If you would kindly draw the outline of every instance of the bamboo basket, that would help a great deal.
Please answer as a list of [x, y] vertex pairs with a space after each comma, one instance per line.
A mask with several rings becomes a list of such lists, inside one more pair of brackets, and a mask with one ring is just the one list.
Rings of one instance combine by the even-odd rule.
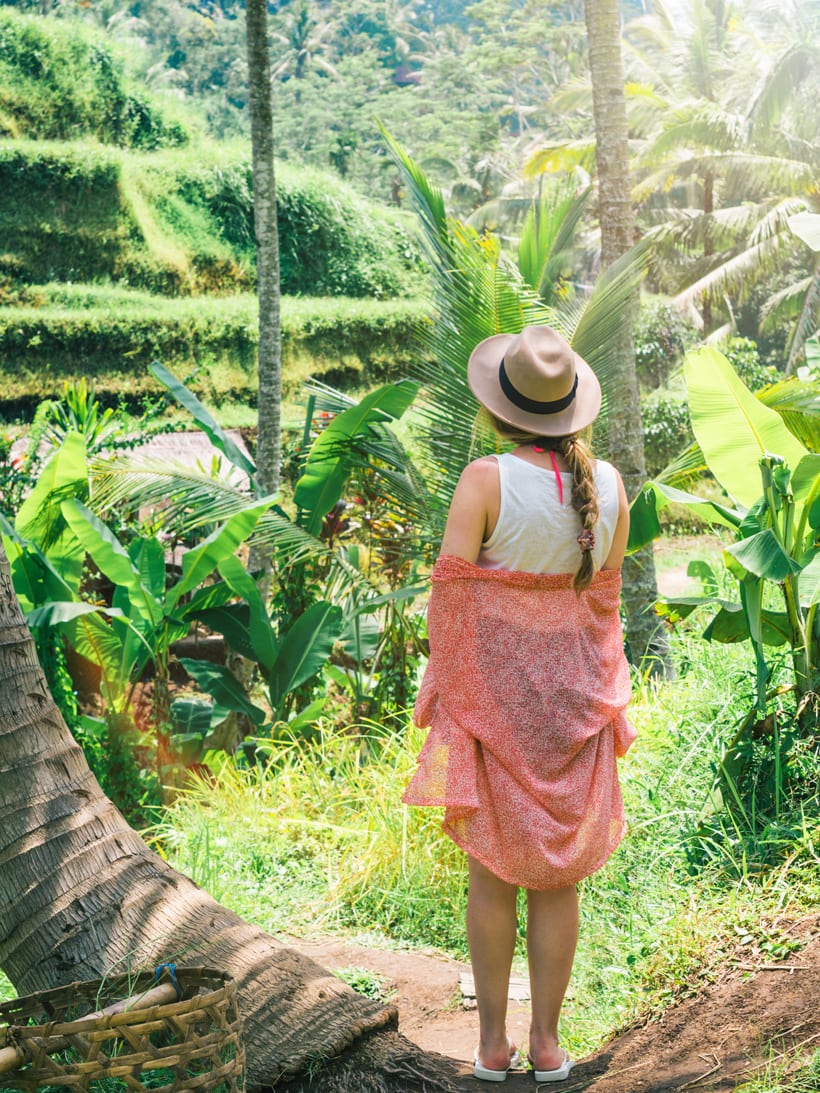
[[244, 1055], [234, 981], [226, 974], [210, 969], [178, 969], [165, 964], [162, 971], [77, 983], [0, 1004], [0, 1089], [29, 1093], [107, 1093], [150, 1090], [154, 1093], [235, 1093], [244, 1089]]

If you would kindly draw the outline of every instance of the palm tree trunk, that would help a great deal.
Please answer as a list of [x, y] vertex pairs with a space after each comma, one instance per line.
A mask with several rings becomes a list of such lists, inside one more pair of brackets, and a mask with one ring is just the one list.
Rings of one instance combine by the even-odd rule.
[[[712, 174], [707, 172], [703, 180], [703, 208], [706, 227], [706, 237], [704, 247], [704, 255], [707, 260], [714, 254], [714, 243], [712, 237], [712, 228], [711, 219], [714, 212], [714, 178]], [[704, 336], [709, 334], [713, 325], [712, 304], [711, 299], [707, 292], [702, 299], [702, 319]]]
[[[588, 37], [596, 139], [599, 209], [603, 268], [607, 268], [633, 246], [635, 226], [632, 206], [628, 151], [628, 134], [617, 0], [585, 0], [584, 6]], [[609, 454], [621, 472], [630, 501], [637, 495], [646, 478], [642, 427], [632, 330], [639, 303], [637, 295], [622, 332], [615, 368], [619, 398], [610, 411]], [[658, 593], [651, 545], [625, 561], [623, 572], [627, 638], [633, 662], [642, 662], [647, 656], [650, 669], [667, 674], [672, 670], [668, 644], [653, 609]]]
[[[310, 1071], [313, 1089], [383, 1093], [387, 1075], [397, 1076], [395, 1090], [449, 1090], [452, 1063], [423, 1053], [395, 1033], [397, 1012], [358, 995], [313, 961], [288, 948], [223, 907], [151, 851], [102, 792], [51, 697], [15, 595], [5, 554], [0, 546], [0, 965], [21, 995], [118, 972], [145, 970], [164, 962], [209, 966], [230, 972], [237, 981], [247, 1051], [249, 1087], [269, 1086]], [[342, 1063], [327, 1063], [327, 1078], [322, 1063], [344, 1053]], [[339, 1073], [349, 1076], [349, 1085], [339, 1084]]]
[[274, 160], [273, 122], [266, 0], [246, 0], [246, 26], [253, 171], [254, 211], [257, 258], [257, 274], [259, 310], [258, 395], [257, 490], [262, 497], [278, 490], [280, 469], [281, 377], [280, 274]]

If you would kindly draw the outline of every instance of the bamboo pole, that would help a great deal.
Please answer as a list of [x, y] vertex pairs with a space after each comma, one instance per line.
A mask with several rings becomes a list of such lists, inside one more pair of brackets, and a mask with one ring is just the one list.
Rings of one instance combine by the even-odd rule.
[[[172, 982], [161, 984], [146, 991], [114, 1003], [102, 1010], [91, 1013], [78, 1020], [91, 1021], [112, 1016], [131, 1010], [140, 1010], [177, 1001], [179, 996], [176, 988]], [[0, 1049], [0, 1073], [5, 1073], [18, 1068], [26, 1063], [26, 1059], [21, 1049], [15, 1045]], [[49, 1055], [71, 1046], [70, 1041], [62, 1037], [53, 1041], [48, 1048]]]

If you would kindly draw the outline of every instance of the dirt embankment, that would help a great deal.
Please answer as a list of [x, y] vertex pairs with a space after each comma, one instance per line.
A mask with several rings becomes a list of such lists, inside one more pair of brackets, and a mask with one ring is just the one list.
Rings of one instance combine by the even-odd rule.
[[[691, 1089], [705, 1093], [727, 1093], [767, 1069], [796, 1068], [820, 1048], [820, 913], [795, 922], [789, 931], [805, 945], [784, 961], [734, 966], [715, 982], [704, 986], [697, 994], [669, 1007], [661, 1018], [633, 1028], [604, 1045], [598, 1053], [579, 1062], [569, 1081], [553, 1087], [569, 1093], [663, 1093]], [[459, 982], [469, 973], [469, 966], [437, 955], [369, 949], [336, 938], [323, 941], [292, 940], [288, 942], [332, 970], [354, 967], [370, 969], [394, 990], [400, 1017], [400, 1032], [423, 1048], [463, 1062], [463, 1090], [482, 1089], [472, 1077], [470, 1064], [477, 1036], [477, 1015], [463, 1004]], [[509, 1030], [519, 1043], [526, 1043], [528, 1020], [527, 1002], [510, 1000]], [[505, 1089], [534, 1089], [531, 1072], [510, 1073]]]

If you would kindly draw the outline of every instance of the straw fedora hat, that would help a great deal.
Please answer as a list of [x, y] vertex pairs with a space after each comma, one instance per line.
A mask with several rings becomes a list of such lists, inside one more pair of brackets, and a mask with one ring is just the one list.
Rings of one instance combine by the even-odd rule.
[[557, 331], [547, 326], [529, 326], [516, 335], [498, 334], [485, 339], [476, 346], [469, 359], [467, 373], [469, 386], [479, 401], [496, 417], [521, 430], [539, 436], [563, 436], [579, 431], [592, 423], [599, 413], [601, 402], [601, 385], [592, 369]]

